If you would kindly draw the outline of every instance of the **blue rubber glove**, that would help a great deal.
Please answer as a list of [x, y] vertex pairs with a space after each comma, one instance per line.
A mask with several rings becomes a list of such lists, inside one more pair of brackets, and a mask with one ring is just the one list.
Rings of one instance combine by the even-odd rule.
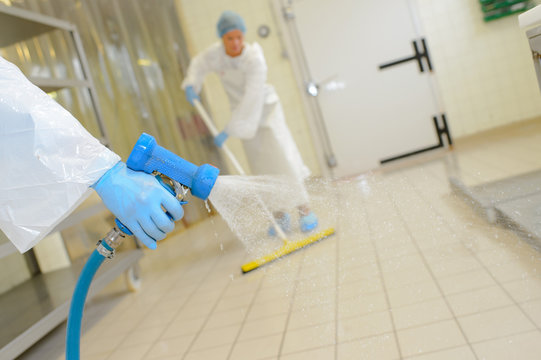
[[120, 162], [109, 170], [92, 186], [101, 198], [108, 209], [141, 241], [149, 248], [154, 250], [157, 246], [156, 241], [164, 239], [166, 235], [174, 229], [174, 222], [182, 218], [184, 214], [182, 206], [177, 199], [162, 186], [154, 176], [127, 168], [126, 163]]
[[229, 135], [224, 131], [221, 131], [214, 139], [214, 141], [215, 145], [221, 148], [224, 142], [228, 139]]
[[190, 85], [185, 88], [185, 92], [186, 98], [190, 103], [193, 107], [194, 105], [194, 100], [196, 100], [200, 101], [200, 98], [194, 88]]

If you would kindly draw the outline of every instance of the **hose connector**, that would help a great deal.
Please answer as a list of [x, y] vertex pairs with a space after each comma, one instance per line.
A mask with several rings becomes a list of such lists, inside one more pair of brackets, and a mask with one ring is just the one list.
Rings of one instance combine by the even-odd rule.
[[117, 227], [113, 227], [106, 236], [102, 239], [98, 241], [97, 246], [97, 250], [100, 254], [106, 258], [111, 259], [115, 256], [115, 249], [118, 248], [126, 236], [131, 236], [132, 234], [121, 222], [116, 219]]

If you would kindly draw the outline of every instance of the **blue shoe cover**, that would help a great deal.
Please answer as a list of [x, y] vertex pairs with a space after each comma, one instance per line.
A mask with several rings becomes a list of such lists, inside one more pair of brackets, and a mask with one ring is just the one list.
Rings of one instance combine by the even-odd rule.
[[[278, 219], [276, 219], [276, 222], [281, 228], [284, 233], [289, 233], [291, 230], [291, 222], [290, 215], [284, 212], [284, 216]], [[271, 236], [275, 236], [277, 235], [275, 227], [271, 225], [267, 233]]]
[[318, 226], [318, 219], [314, 212], [310, 212], [309, 214], [300, 218], [300, 228], [302, 232], [308, 232], [314, 229]]

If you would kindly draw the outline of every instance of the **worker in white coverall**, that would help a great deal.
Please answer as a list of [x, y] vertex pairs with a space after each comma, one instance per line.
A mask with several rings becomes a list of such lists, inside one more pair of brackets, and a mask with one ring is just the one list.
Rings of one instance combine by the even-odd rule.
[[[315, 214], [308, 208], [309, 198], [303, 183], [309, 172], [302, 159], [287, 125], [279, 99], [273, 87], [267, 83], [267, 67], [262, 49], [258, 43], [249, 44], [244, 42], [246, 27], [243, 18], [235, 12], [224, 11], [217, 24], [217, 31], [221, 41], [214, 44], [193, 59], [190, 64], [186, 77], [182, 84], [188, 101], [193, 104], [194, 99], [198, 99], [205, 76], [212, 72], [218, 74], [228, 96], [232, 112], [231, 119], [225, 128], [213, 141], [220, 148], [229, 136], [241, 138], [251, 170], [254, 174], [261, 175], [273, 174], [290, 176], [298, 188], [300, 199], [298, 207], [301, 230], [307, 232], [317, 227], [318, 220]], [[275, 217], [285, 232], [290, 231], [290, 216], [284, 211], [275, 211]], [[276, 232], [272, 227], [270, 233]]]
[[[155, 250], [157, 240], [161, 240], [174, 229], [174, 222], [183, 216], [183, 210], [178, 200], [165, 189], [152, 175], [128, 169], [119, 156], [101, 144], [97, 139], [90, 135], [72, 115], [27, 79], [16, 66], [0, 57], [0, 164], [3, 174], [0, 178], [0, 228], [21, 253], [27, 251], [41, 240], [83, 200], [92, 188], [97, 192], [108, 209], [148, 247]], [[169, 219], [162, 207], [174, 218]]]

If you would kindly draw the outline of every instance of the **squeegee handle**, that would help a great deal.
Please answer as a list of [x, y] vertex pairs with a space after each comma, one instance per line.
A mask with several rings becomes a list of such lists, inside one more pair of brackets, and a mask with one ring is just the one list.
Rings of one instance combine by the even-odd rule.
[[243, 169], [240, 164], [234, 156], [233, 154], [228, 147], [227, 147], [224, 143], [221, 148], [222, 150], [230, 160], [239, 175], [246, 175], [245, 171]]
[[202, 118], [209, 131], [213, 137], [216, 137], [219, 133], [210, 117], [199, 100], [195, 99], [193, 102], [195, 107]]
[[[206, 126], [213, 137], [216, 137], [219, 133], [210, 117], [199, 100], [195, 99], [193, 102], [195, 107], [202, 118]], [[227, 146], [224, 143], [221, 148], [226, 155], [229, 159], [235, 168], [235, 169], [239, 175], [247, 175], [236, 158]]]

